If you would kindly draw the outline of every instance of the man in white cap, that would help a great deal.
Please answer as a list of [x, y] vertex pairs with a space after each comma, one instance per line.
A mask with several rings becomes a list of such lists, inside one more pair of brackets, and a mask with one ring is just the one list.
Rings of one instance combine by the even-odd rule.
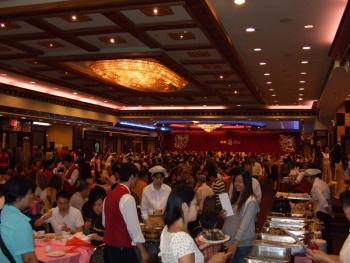
[[333, 254], [333, 245], [331, 236], [330, 223], [331, 217], [334, 218], [335, 214], [332, 208], [330, 201], [330, 190], [328, 185], [324, 181], [320, 179], [321, 175], [321, 171], [317, 169], [307, 169], [304, 174], [306, 178], [312, 185], [311, 194], [312, 200], [305, 202], [304, 205], [306, 207], [310, 204], [318, 201], [316, 213], [317, 218], [324, 223], [324, 228], [322, 231], [322, 235], [323, 239], [327, 241], [327, 254]]
[[154, 227], [154, 224], [149, 217], [149, 215], [156, 214], [163, 214], [165, 209], [168, 197], [172, 189], [167, 185], [163, 183], [164, 179], [168, 176], [165, 168], [158, 165], [153, 167], [149, 171], [152, 175], [153, 183], [147, 186], [143, 189], [141, 207], [141, 214], [142, 218], [147, 226], [151, 228]]

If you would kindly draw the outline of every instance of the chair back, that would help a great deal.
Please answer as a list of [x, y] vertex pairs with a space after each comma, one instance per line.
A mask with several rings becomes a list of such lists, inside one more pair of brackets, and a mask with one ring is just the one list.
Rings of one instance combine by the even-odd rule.
[[209, 212], [214, 212], [216, 211], [215, 207], [216, 209], [216, 196], [214, 195], [209, 195], [211, 196], [207, 196], [205, 199], [202, 210], [202, 213]]
[[103, 244], [99, 246], [94, 249], [93, 253], [90, 258], [90, 262], [88, 263], [104, 263], [104, 244]]

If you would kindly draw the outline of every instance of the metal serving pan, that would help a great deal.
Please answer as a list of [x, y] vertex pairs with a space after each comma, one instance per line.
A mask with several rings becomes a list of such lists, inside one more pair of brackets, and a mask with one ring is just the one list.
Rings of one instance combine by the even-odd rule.
[[270, 217], [269, 220], [270, 221], [283, 223], [290, 224], [306, 224], [311, 223], [315, 221], [314, 219], [309, 219], [295, 218], [289, 217], [291, 218], [283, 217]]
[[278, 222], [272, 221], [266, 221], [263, 227], [269, 227], [267, 228], [274, 227], [281, 228], [286, 230], [297, 231], [303, 231], [310, 230], [309, 225], [307, 224], [290, 224]]
[[254, 258], [262, 260], [267, 260], [280, 261], [285, 263], [289, 263], [291, 259], [291, 249], [286, 247], [268, 246], [267, 245], [255, 244], [248, 254], [248, 258]]
[[[288, 233], [283, 233], [283, 230], [285, 229], [274, 227], [263, 227], [262, 231], [260, 232], [273, 235], [280, 235], [285, 236], [283, 235], [288, 235]], [[312, 233], [307, 230], [289, 230], [289, 231], [298, 236], [310, 236]], [[278, 232], [278, 230], [282, 230], [281, 233], [275, 233], [273, 232]], [[276, 230], [276, 231], [273, 230], [277, 229]]]
[[269, 212], [267, 216], [268, 218], [271, 217], [284, 217], [301, 218], [307, 218], [306, 213], [283, 213], [273, 212]]
[[284, 263], [284, 261], [274, 260], [261, 259], [251, 258], [246, 258], [241, 262], [244, 263]]
[[265, 242], [256, 240], [255, 243], [258, 244], [263, 245], [267, 245], [271, 246], [271, 245], [279, 247], [284, 247], [289, 248], [291, 249], [291, 253], [292, 255], [296, 253], [305, 252], [305, 248], [301, 245], [299, 244], [283, 243], [279, 243]]
[[274, 235], [263, 233], [259, 233], [257, 234], [256, 235], [256, 241], [268, 242], [279, 243], [289, 243], [293, 244], [297, 242], [290, 236], [286, 236]]

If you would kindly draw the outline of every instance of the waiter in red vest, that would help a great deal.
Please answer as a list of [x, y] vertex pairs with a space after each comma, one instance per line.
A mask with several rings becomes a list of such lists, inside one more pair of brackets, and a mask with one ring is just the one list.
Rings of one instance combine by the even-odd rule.
[[104, 263], [138, 263], [139, 261], [135, 252], [135, 248], [139, 249], [141, 253], [141, 263], [146, 263], [149, 258], [149, 256], [144, 246], [145, 240], [140, 227], [137, 212], [135, 199], [130, 193], [130, 188], [134, 188], [138, 179], [138, 169], [133, 163], [123, 163], [119, 171], [121, 183], [113, 190], [109, 194], [105, 200], [103, 210], [103, 223], [105, 227], [103, 242], [105, 244], [104, 251]]
[[71, 195], [75, 193], [77, 190], [77, 180], [79, 176], [79, 172], [78, 167], [74, 164], [73, 159], [73, 157], [69, 154], [65, 154], [62, 159], [62, 163], [65, 167], [66, 168], [65, 172], [61, 175], [61, 177], [63, 181], [63, 186], [62, 190], [66, 191], [67, 192]]

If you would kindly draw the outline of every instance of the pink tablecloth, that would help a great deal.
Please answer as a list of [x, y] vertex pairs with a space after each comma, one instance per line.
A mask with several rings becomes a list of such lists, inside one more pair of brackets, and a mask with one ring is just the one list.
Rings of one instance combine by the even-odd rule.
[[[38, 259], [39, 260], [46, 263], [89, 263], [92, 252], [92, 248], [84, 247], [79, 247], [65, 246], [65, 244], [57, 241], [46, 241], [48, 242], [35, 241], [35, 252]], [[49, 257], [45, 251], [45, 246], [51, 246], [51, 251], [55, 251], [60, 250], [66, 252], [73, 248], [74, 248], [73, 252], [67, 252], [64, 256], [58, 257]]]

